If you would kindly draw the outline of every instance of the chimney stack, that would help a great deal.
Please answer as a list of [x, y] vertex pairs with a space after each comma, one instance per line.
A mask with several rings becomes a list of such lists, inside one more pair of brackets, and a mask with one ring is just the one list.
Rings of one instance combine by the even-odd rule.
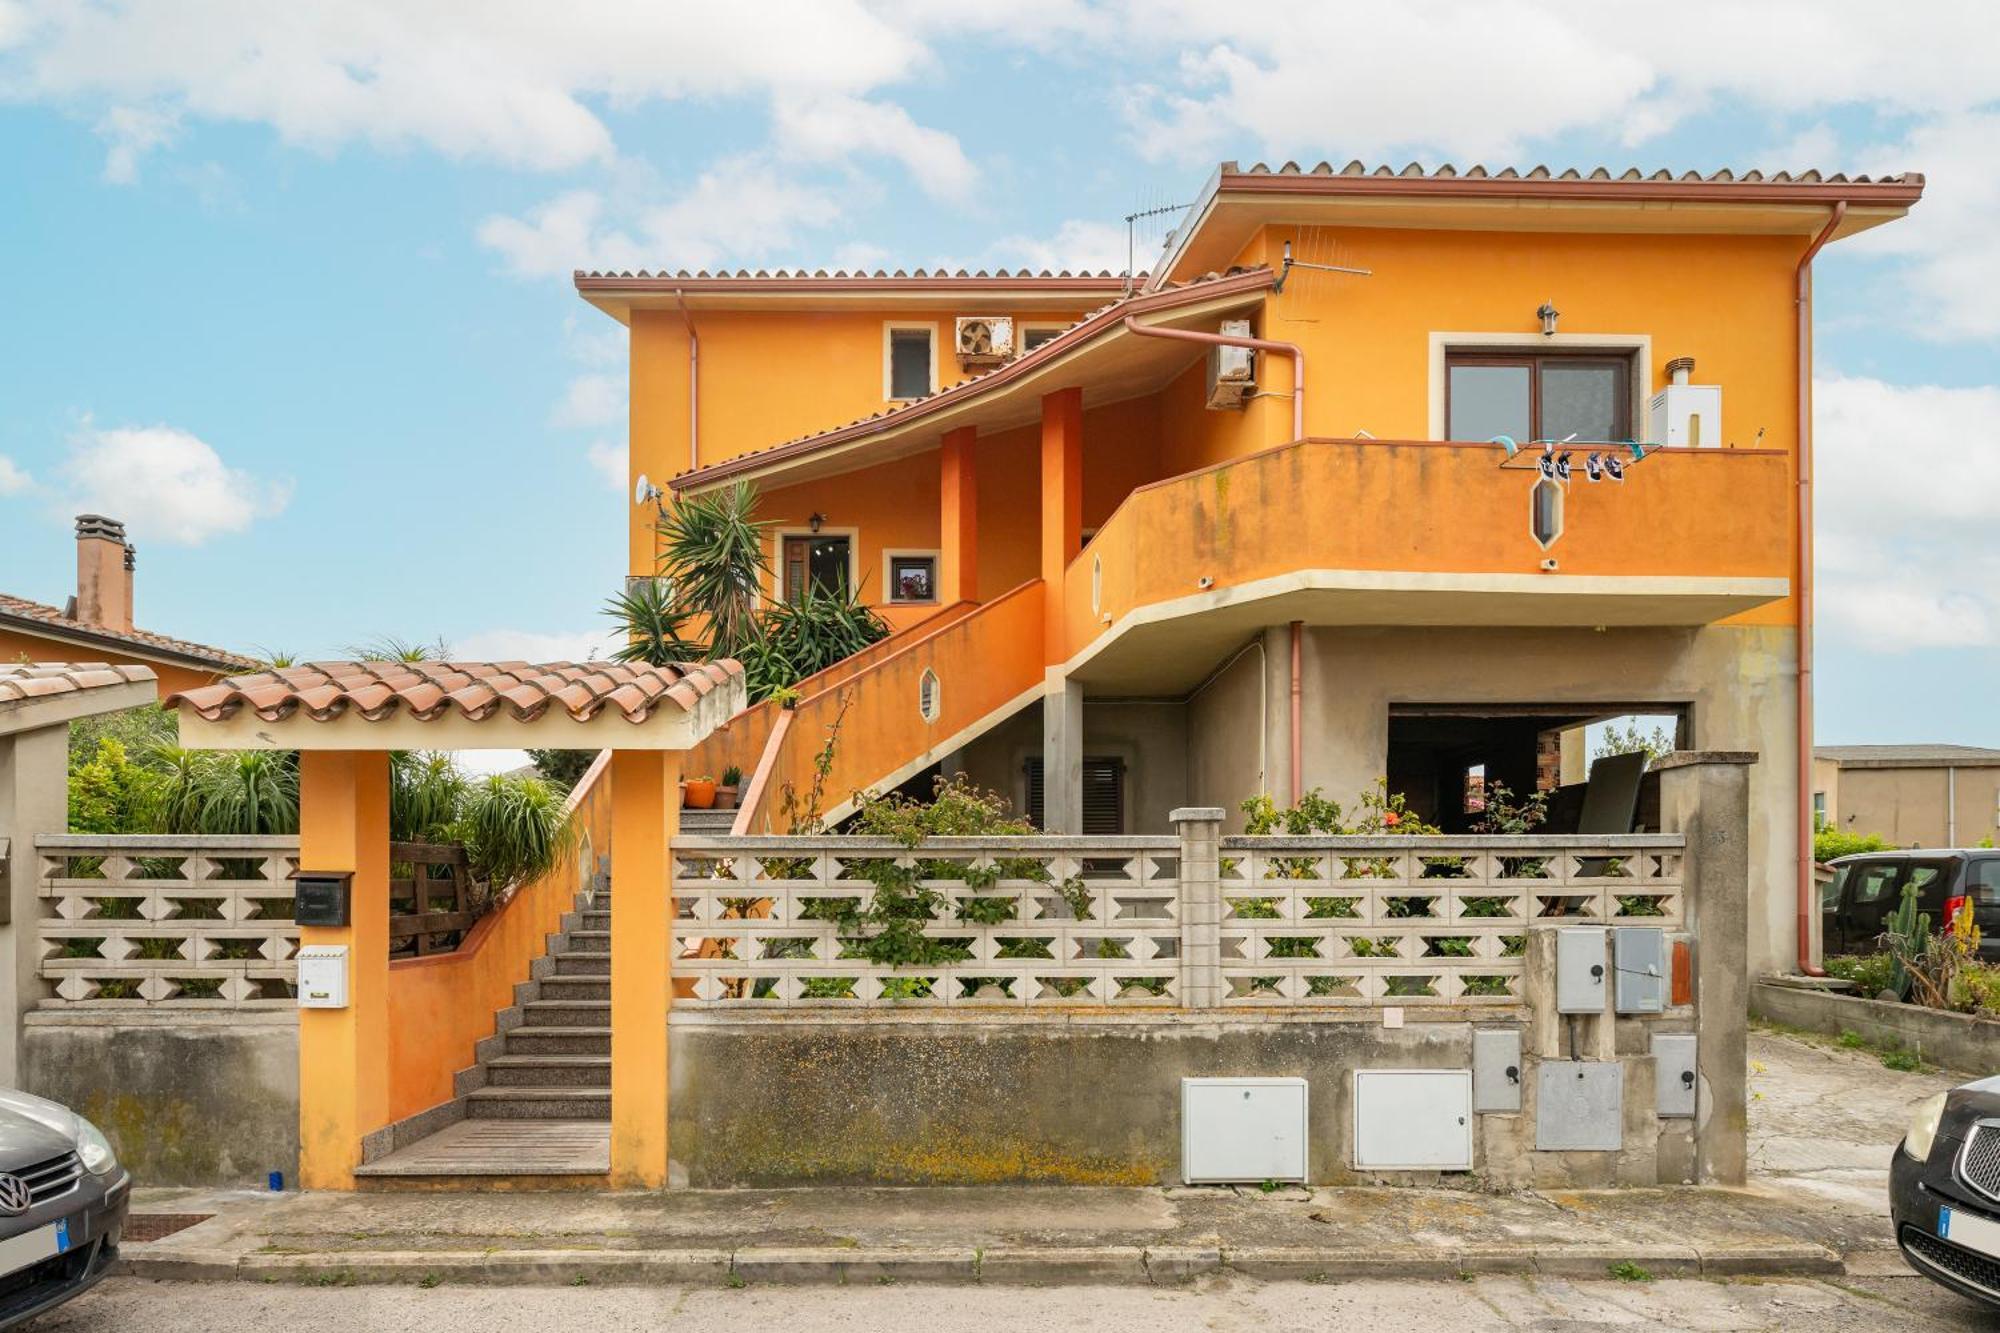
[[76, 517], [77, 564], [76, 618], [84, 624], [127, 633], [133, 629], [133, 585], [134, 549], [126, 543], [123, 523], [100, 515], [86, 514]]

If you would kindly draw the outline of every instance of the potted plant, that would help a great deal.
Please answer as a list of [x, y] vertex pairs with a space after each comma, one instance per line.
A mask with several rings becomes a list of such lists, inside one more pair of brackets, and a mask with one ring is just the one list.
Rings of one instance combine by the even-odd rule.
[[740, 767], [733, 764], [725, 768], [716, 791], [716, 809], [731, 810], [737, 807], [742, 775]]
[[705, 775], [700, 777], [684, 779], [682, 786], [684, 807], [704, 810], [713, 808], [716, 804], [717, 786], [713, 777]]

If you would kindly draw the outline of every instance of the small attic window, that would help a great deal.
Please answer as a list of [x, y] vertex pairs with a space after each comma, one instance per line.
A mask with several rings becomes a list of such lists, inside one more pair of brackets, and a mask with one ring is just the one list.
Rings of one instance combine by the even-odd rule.
[[886, 331], [885, 397], [894, 400], [915, 400], [936, 391], [935, 362], [936, 326], [926, 324], [906, 326], [890, 325]]
[[1020, 348], [1023, 353], [1029, 352], [1059, 336], [1064, 330], [1066, 326], [1059, 324], [1028, 324], [1020, 326]]

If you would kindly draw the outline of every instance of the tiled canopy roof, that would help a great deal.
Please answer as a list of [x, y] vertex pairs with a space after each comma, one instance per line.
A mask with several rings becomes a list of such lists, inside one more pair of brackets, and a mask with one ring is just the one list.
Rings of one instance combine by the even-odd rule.
[[153, 682], [157, 678], [151, 669], [143, 666], [94, 663], [30, 663], [26, 664], [0, 664], [0, 707], [124, 684]]
[[1458, 179], [1594, 181], [1609, 182], [1788, 184], [1806, 185], [1837, 184], [1919, 185], [1925, 180], [1919, 172], [1876, 176], [1819, 173], [1816, 169], [1795, 173], [1780, 171], [1767, 175], [1755, 169], [1737, 173], [1725, 168], [1705, 174], [1689, 170], [1678, 174], [1661, 168], [1647, 174], [1634, 166], [1615, 173], [1604, 165], [1585, 170], [1573, 168], [1555, 171], [1541, 164], [1525, 171], [1510, 167], [1492, 171], [1475, 163], [1462, 171], [1448, 163], [1428, 170], [1414, 161], [1399, 170], [1386, 165], [1369, 166], [1357, 159], [1338, 169], [1323, 161], [1307, 170], [1290, 160], [1275, 168], [1260, 162], [1246, 168], [1233, 161], [1221, 164], [1223, 175], [1299, 175], [1443, 180]]
[[244, 670], [254, 666], [254, 661], [222, 649], [143, 630], [117, 630], [75, 619], [54, 606], [0, 593], [0, 626], [9, 626], [32, 633], [39, 629], [96, 642], [114, 650], [123, 647], [140, 656], [167, 656], [180, 662], [221, 671]]
[[1209, 273], [1108, 302], [1094, 309], [1053, 337], [1002, 365], [929, 394], [837, 426], [743, 453], [703, 468], [679, 473], [669, 483], [677, 488], [723, 479], [785, 457], [805, 454], [860, 435], [888, 428], [994, 389], [1075, 349], [1078, 345], [1117, 326], [1122, 317], [1163, 311], [1240, 289], [1248, 292], [1270, 286], [1276, 275], [1267, 265]]
[[1123, 281], [1124, 275], [1108, 271], [1003, 269], [973, 271], [918, 268], [914, 270], [812, 270], [780, 268], [768, 270], [657, 270], [576, 270], [574, 277], [585, 279], [680, 279], [692, 281], [807, 281], [821, 279], [860, 281], [927, 280], [1014, 282], [1029, 280], [1075, 280], [1104, 284]]
[[224, 720], [247, 708], [266, 723], [300, 715], [322, 723], [350, 714], [375, 723], [400, 717], [427, 722], [454, 714], [474, 723], [501, 717], [531, 723], [555, 706], [580, 723], [610, 709], [636, 725], [663, 708], [691, 712], [704, 696], [742, 675], [740, 663], [726, 661], [658, 666], [604, 662], [569, 663], [393, 661], [315, 663], [245, 675], [173, 695], [165, 703], [191, 711], [210, 723]]

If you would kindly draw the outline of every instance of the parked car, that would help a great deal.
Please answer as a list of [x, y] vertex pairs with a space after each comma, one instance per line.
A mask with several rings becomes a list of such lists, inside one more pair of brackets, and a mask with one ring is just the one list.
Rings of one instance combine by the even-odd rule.
[[1890, 1167], [1890, 1199], [1892, 1222], [1900, 1249], [1914, 1268], [1949, 1289], [2000, 1309], [2000, 1075], [1965, 1084], [1926, 1100], [1916, 1110]]
[[116, 1260], [130, 1201], [130, 1176], [120, 1166], [109, 1143], [95, 1125], [55, 1102], [0, 1088], [0, 1329], [12, 1328], [39, 1313], [71, 1299], [100, 1280]]
[[1861, 853], [1839, 858], [1830, 863], [1836, 873], [1821, 888], [1824, 953], [1829, 954], [1874, 952], [1907, 885], [1917, 885], [1919, 910], [1930, 913], [1933, 929], [1940, 929], [1968, 897], [1972, 902], [1974, 920], [1982, 935], [1980, 954], [1987, 961], [2000, 961], [2000, 850], [1993, 849], [1923, 850]]

